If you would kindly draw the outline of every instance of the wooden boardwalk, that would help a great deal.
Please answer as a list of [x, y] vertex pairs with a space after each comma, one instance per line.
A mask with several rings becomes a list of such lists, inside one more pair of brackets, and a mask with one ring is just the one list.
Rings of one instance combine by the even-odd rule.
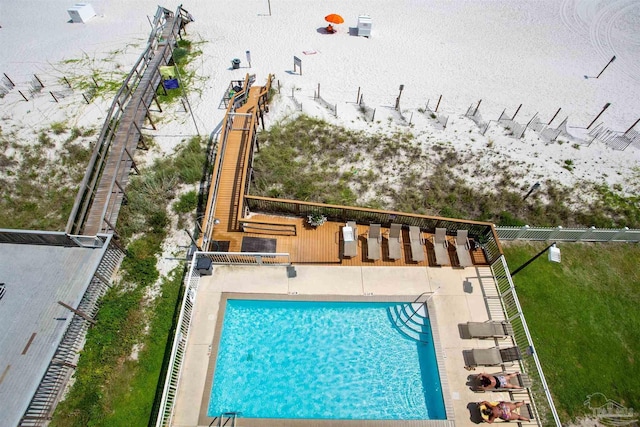
[[149, 108], [155, 96], [156, 89], [160, 83], [161, 77], [157, 67], [167, 64], [171, 57], [173, 49], [166, 49], [166, 43], [173, 43], [175, 36], [176, 20], [182, 20], [181, 15], [167, 14], [168, 19], [163, 29], [161, 38], [164, 42], [159, 43], [156, 49], [156, 54], [151, 58], [143, 75], [119, 119], [119, 123], [98, 183], [83, 229], [83, 235], [95, 235], [99, 233], [113, 232], [121, 206], [125, 197], [125, 190], [128, 183], [131, 168], [135, 166], [133, 158], [139, 143], [140, 130], [149, 114]]
[[[350, 258], [343, 257], [341, 230], [343, 223], [329, 221], [317, 228], [309, 227], [305, 218], [251, 213], [245, 217], [241, 211], [244, 181], [248, 175], [246, 162], [254, 148], [252, 143], [255, 131], [254, 123], [260, 108], [258, 104], [263, 87], [251, 87], [246, 102], [231, 113], [232, 126], [225, 131], [218, 146], [217, 161], [212, 175], [219, 178], [215, 201], [209, 200], [208, 209], [213, 209], [213, 214], [205, 213], [205, 218], [217, 219], [219, 223], [211, 228], [212, 232], [205, 238], [209, 245], [203, 250], [231, 252], [269, 252], [288, 253], [292, 263], [336, 264], [350, 266], [436, 266], [430, 235], [422, 234], [428, 243], [422, 247], [425, 252], [425, 262], [412, 262], [407, 228], [402, 230], [402, 258], [394, 261], [388, 257], [388, 228], [382, 228], [381, 258], [373, 262], [366, 257], [368, 225], [357, 224], [358, 242], [357, 256]], [[487, 265], [484, 253], [479, 249], [471, 253], [475, 265]], [[459, 265], [453, 244], [448, 248], [452, 266]], [[207, 230], [206, 219], [201, 229]]]

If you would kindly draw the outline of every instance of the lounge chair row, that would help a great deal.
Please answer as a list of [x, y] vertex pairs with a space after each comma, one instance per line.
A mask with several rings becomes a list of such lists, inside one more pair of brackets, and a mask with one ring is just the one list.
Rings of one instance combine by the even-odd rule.
[[[449, 254], [449, 243], [446, 236], [446, 228], [437, 228], [433, 241], [437, 265], [445, 266], [451, 265]], [[380, 224], [370, 224], [367, 236], [367, 260], [378, 260], [381, 256], [381, 247], [382, 237]], [[455, 240], [455, 247], [460, 266], [465, 267], [474, 265], [470, 253], [470, 246], [467, 230], [458, 230]], [[358, 238], [356, 221], [348, 221], [342, 230], [344, 245], [343, 253], [346, 258], [357, 256], [357, 244]], [[402, 258], [402, 224], [391, 223], [388, 238], [388, 259], [397, 260]], [[425, 260], [425, 253], [423, 249], [425, 240], [419, 227], [415, 226], [409, 226], [409, 235], [411, 254], [411, 261], [420, 262]]]

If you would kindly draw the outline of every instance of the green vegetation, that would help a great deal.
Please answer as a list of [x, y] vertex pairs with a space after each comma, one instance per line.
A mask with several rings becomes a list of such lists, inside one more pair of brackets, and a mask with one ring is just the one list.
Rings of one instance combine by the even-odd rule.
[[196, 79], [196, 72], [186, 66], [203, 52], [195, 47], [203, 42], [196, 43], [185, 39], [177, 41], [177, 46], [173, 52], [173, 62], [178, 72], [180, 87], [173, 89], [164, 89], [161, 83], [156, 92], [158, 97], [161, 101], [172, 103], [183, 96], [184, 87], [188, 88], [192, 88], [194, 80]]
[[4, 154], [0, 154], [0, 186], [3, 190], [0, 200], [0, 228], [28, 229], [63, 230], [75, 199], [78, 186], [84, 176], [86, 165], [91, 153], [90, 141], [82, 136], [91, 135], [94, 131], [76, 128], [69, 131], [63, 123], [46, 130], [42, 130], [37, 133], [37, 140], [17, 143], [15, 134], [3, 134], [0, 130], [0, 146]]
[[[621, 190], [590, 184], [596, 197], [582, 204], [580, 212], [572, 209], [568, 203], [575, 202], [574, 191], [551, 180], [542, 181], [542, 188], [524, 201], [523, 196], [528, 189], [518, 187], [514, 182], [519, 177], [508, 165], [497, 162], [479, 173], [496, 178], [486, 190], [474, 188], [452, 172], [471, 160], [455, 150], [450, 142], [436, 142], [420, 145], [411, 131], [394, 131], [387, 134], [356, 131], [335, 126], [321, 120], [302, 115], [275, 124], [268, 130], [260, 133], [261, 149], [255, 156], [254, 168], [256, 182], [251, 193], [263, 196], [392, 210], [439, 216], [487, 221], [500, 225], [573, 226], [594, 226], [603, 228], [640, 227], [640, 198], [623, 195]], [[573, 168], [573, 161], [568, 160], [563, 164], [567, 168]]]
[[[540, 259], [517, 274], [514, 281], [545, 375], [563, 422], [590, 413], [583, 403], [589, 394], [599, 392], [628, 408], [640, 408], [640, 365], [637, 358], [640, 353], [640, 290], [637, 285], [640, 281], [640, 270], [637, 265], [640, 254], [640, 246], [636, 244], [576, 244], [559, 244], [562, 251], [562, 264], [550, 263]], [[508, 263], [513, 268], [521, 265], [544, 248], [544, 244], [522, 244], [509, 243], [504, 249]]]
[[96, 325], [89, 330], [76, 372], [76, 380], [66, 400], [58, 405], [52, 426], [114, 426], [147, 425], [152, 414], [152, 409], [157, 388], [163, 385], [158, 383], [177, 307], [178, 295], [181, 288], [182, 272], [179, 268], [167, 279], [162, 281], [160, 299], [147, 296], [159, 276], [156, 265], [169, 225], [168, 206], [177, 195], [179, 186], [198, 183], [205, 161], [205, 141], [198, 136], [180, 145], [173, 156], [161, 158], [148, 168], [141, 170], [141, 175], [132, 177], [127, 189], [128, 203], [122, 208], [118, 223], [121, 241], [128, 249], [121, 267], [122, 283], [113, 287], [101, 301]]

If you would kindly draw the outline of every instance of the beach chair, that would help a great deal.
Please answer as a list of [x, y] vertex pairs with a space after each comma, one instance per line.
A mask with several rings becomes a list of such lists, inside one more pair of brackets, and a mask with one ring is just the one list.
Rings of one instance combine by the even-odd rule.
[[390, 227], [388, 238], [388, 248], [389, 258], [393, 260], [401, 259], [402, 255], [402, 240], [401, 236], [402, 224], [398, 224], [392, 223]]
[[470, 253], [470, 244], [468, 238], [468, 230], [458, 230], [455, 239], [455, 246], [460, 266], [464, 268], [465, 267], [472, 266], [473, 262]]
[[[517, 373], [516, 376], [508, 378], [508, 382], [514, 386], [518, 387], [522, 389], [530, 388], [532, 384], [530, 377], [524, 373]], [[518, 391], [518, 389], [508, 388], [492, 388], [489, 390], [484, 390], [479, 384], [475, 384], [472, 389], [476, 392], [501, 392]], [[496, 376], [502, 375], [506, 376], [511, 374], [506, 372], [499, 372], [495, 373], [488, 374]]]
[[425, 242], [421, 232], [420, 228], [416, 226], [409, 226], [409, 238], [410, 242], [411, 254], [412, 261], [417, 262], [424, 261], [425, 258], [424, 253], [424, 248], [423, 246]]
[[436, 264], [443, 266], [451, 264], [448, 252], [448, 241], [446, 237], [446, 228], [436, 228], [435, 233], [433, 237], [433, 242], [436, 259]]
[[467, 322], [468, 331], [469, 331], [470, 338], [496, 338], [512, 336], [514, 332], [512, 325], [506, 321], [489, 321], [485, 322]]
[[357, 241], [358, 239], [356, 223], [355, 221], [348, 221], [345, 226], [342, 227], [343, 243], [343, 256], [349, 258], [357, 256]]
[[380, 259], [381, 255], [381, 230], [380, 232], [381, 224], [370, 224], [369, 231], [367, 237], [367, 258], [370, 260], [376, 260]]
[[521, 355], [518, 347], [513, 347], [502, 349], [496, 347], [492, 347], [494, 348], [482, 349], [463, 350], [463, 355], [465, 362], [465, 368], [469, 370], [473, 369], [478, 366], [496, 366], [516, 361], [521, 359]]

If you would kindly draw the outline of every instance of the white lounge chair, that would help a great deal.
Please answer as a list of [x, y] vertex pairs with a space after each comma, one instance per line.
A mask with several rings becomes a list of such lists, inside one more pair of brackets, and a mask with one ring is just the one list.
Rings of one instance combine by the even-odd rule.
[[436, 228], [434, 237], [433, 238], [433, 242], [436, 259], [436, 264], [443, 266], [451, 264], [448, 251], [448, 241], [446, 237], [446, 228]]
[[425, 242], [421, 232], [420, 228], [416, 226], [409, 226], [409, 234], [411, 253], [412, 261], [417, 262], [424, 261], [425, 257], [424, 252], [424, 246], [423, 246]]
[[460, 266], [464, 267], [473, 266], [473, 262], [470, 253], [470, 244], [468, 238], [468, 230], [458, 230], [455, 239], [455, 243], [456, 251], [458, 258]]
[[389, 258], [393, 260], [401, 259], [402, 255], [402, 240], [401, 236], [402, 224], [391, 223], [388, 239], [388, 246]]
[[381, 224], [370, 224], [369, 230], [367, 238], [367, 258], [370, 260], [377, 260], [381, 258], [381, 230], [380, 232]]
[[348, 221], [345, 226], [342, 227], [343, 241], [343, 256], [351, 258], [357, 256], [357, 239], [358, 239], [356, 223], [355, 221]]

